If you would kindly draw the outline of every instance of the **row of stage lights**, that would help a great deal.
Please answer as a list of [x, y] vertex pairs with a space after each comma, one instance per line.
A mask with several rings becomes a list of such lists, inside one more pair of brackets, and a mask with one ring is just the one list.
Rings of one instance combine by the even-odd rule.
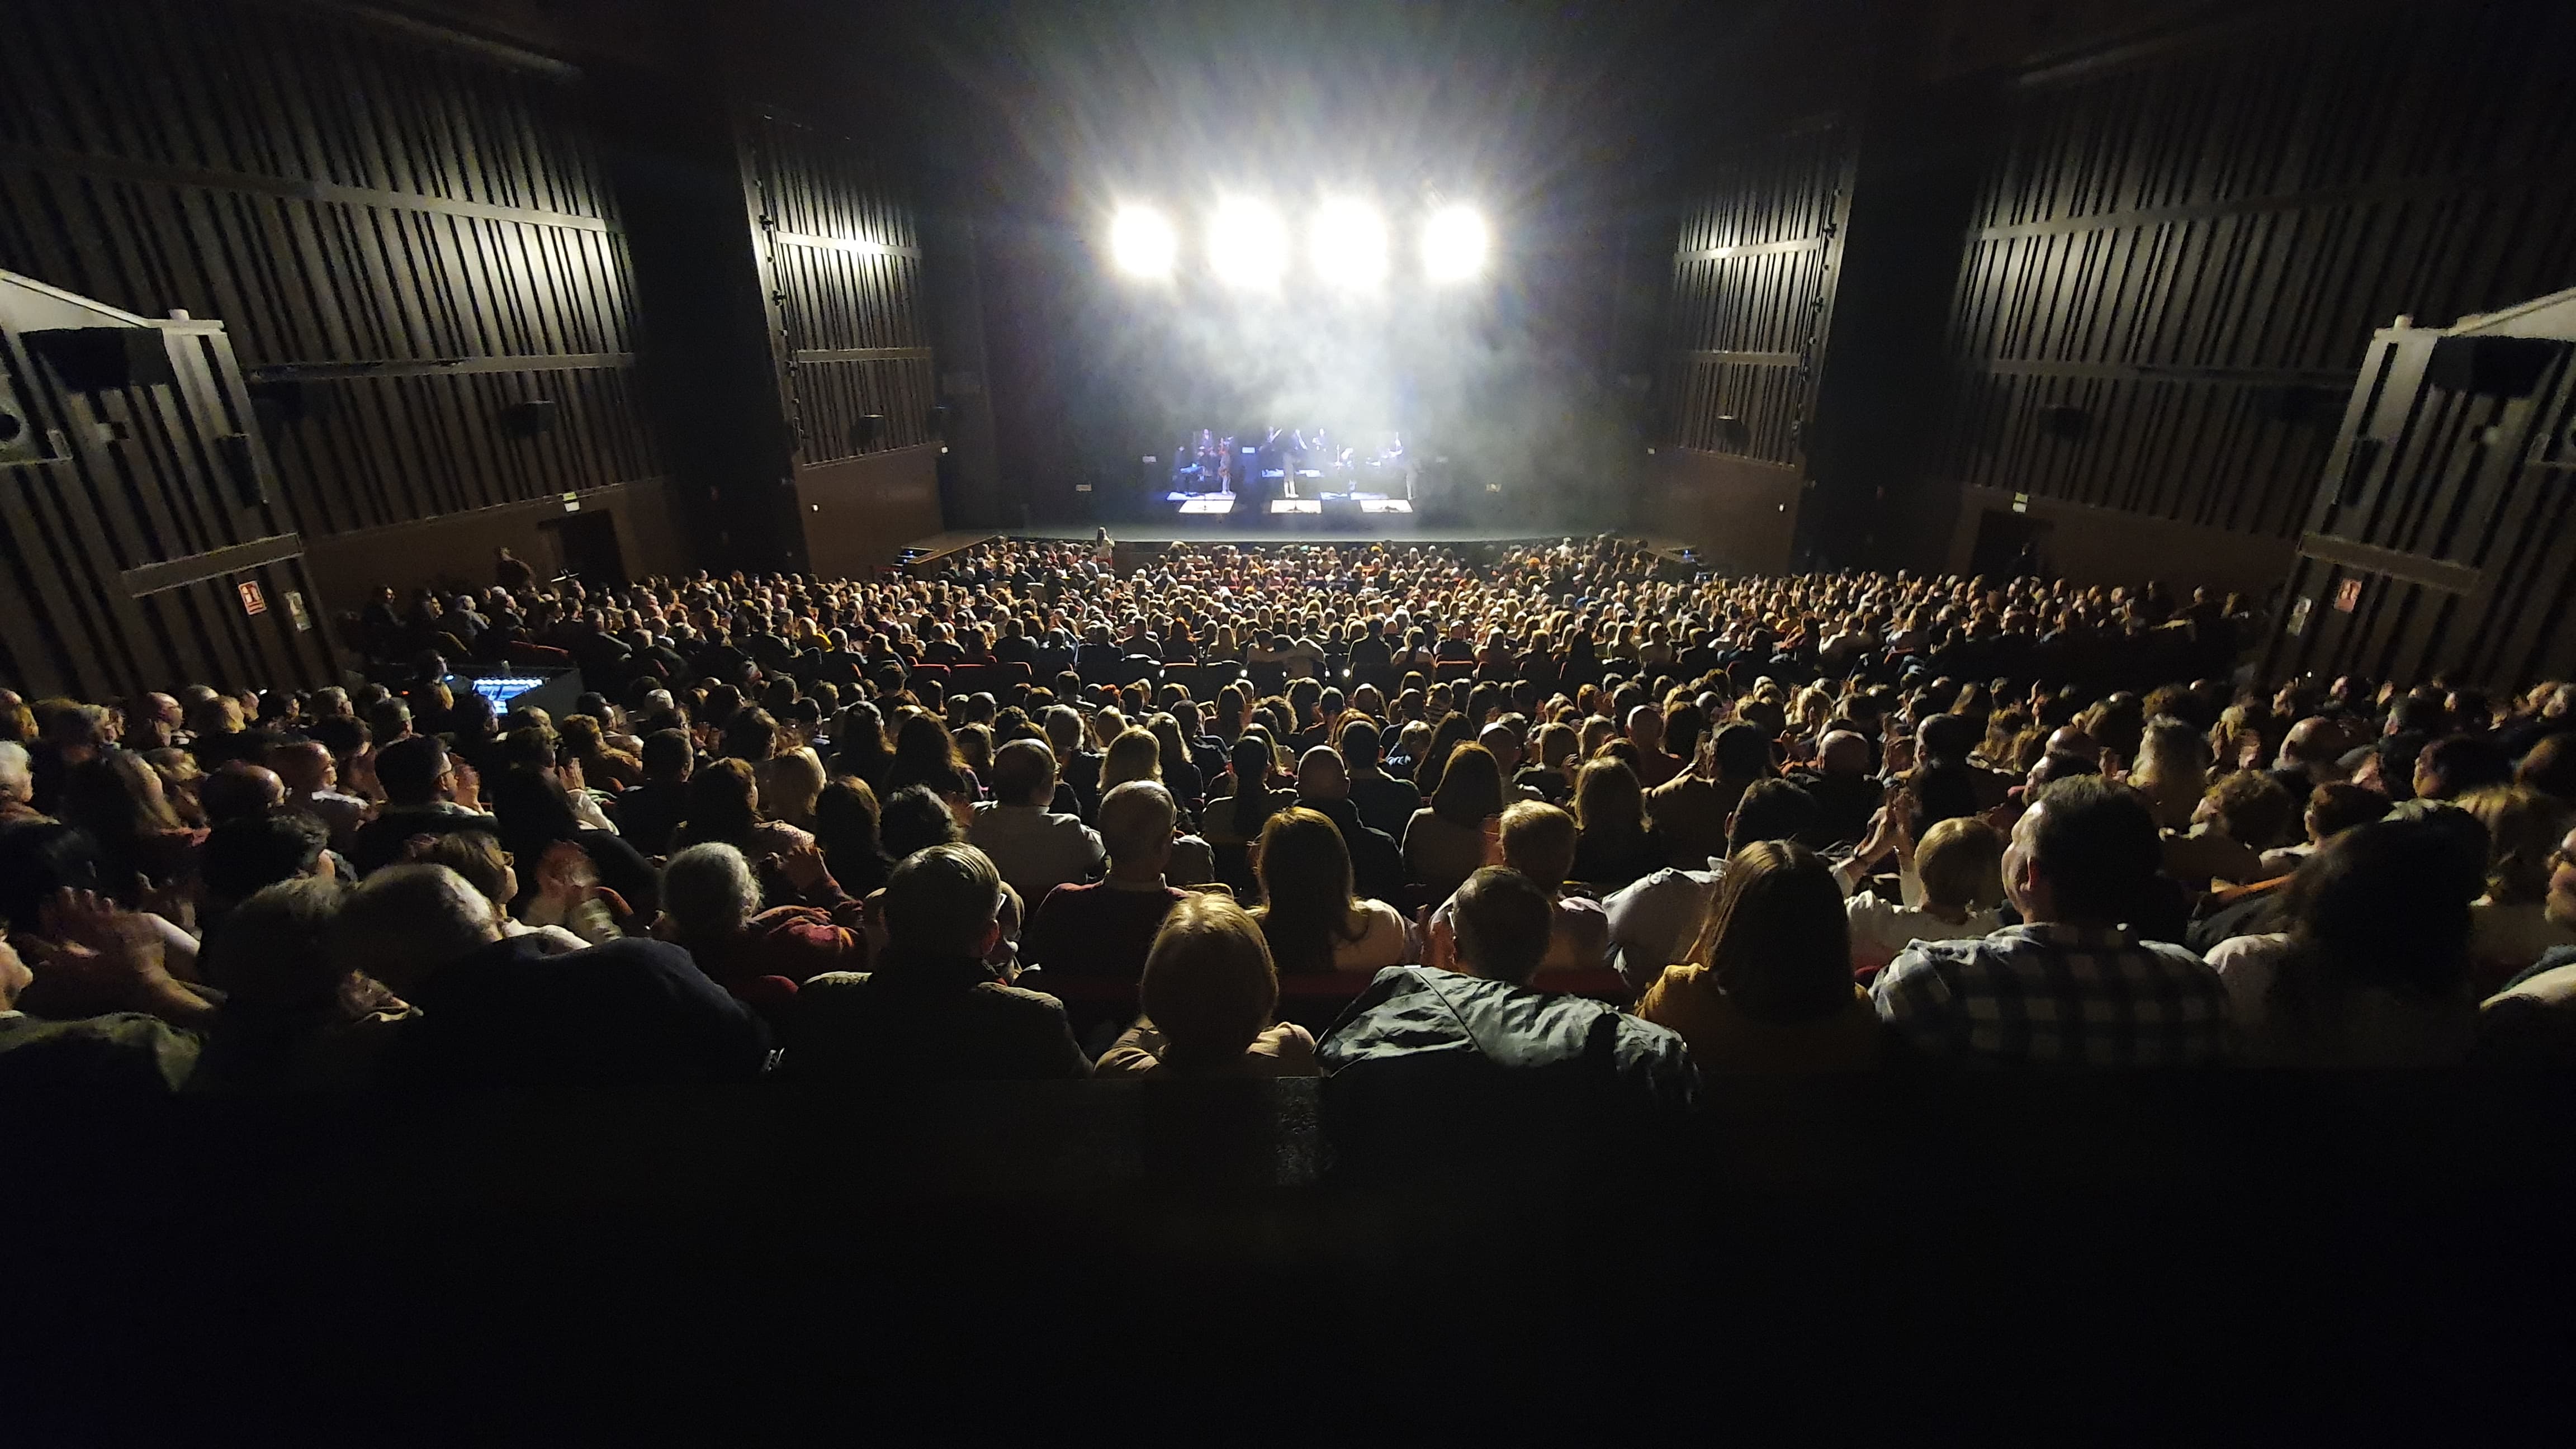
[[[1290, 269], [1290, 226], [1277, 209], [1257, 199], [1241, 198], [1221, 202], [1209, 218], [1203, 235], [1208, 270], [1222, 283], [1245, 290], [1275, 287]], [[1318, 279], [1330, 285], [1363, 292], [1383, 285], [1392, 271], [1390, 230], [1384, 217], [1364, 202], [1337, 199], [1320, 205], [1307, 230], [1306, 260]], [[1455, 285], [1483, 275], [1491, 243], [1486, 219], [1472, 207], [1453, 204], [1430, 213], [1417, 234], [1421, 278], [1434, 283]], [[1109, 255], [1117, 272], [1140, 281], [1171, 278], [1179, 258], [1181, 236], [1168, 216], [1149, 206], [1127, 205], [1115, 212], [1109, 230]]]

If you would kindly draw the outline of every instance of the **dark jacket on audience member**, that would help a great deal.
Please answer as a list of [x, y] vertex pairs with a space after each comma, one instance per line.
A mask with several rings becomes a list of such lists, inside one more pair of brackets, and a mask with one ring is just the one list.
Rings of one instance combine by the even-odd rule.
[[1406, 885], [1406, 869], [1397, 840], [1388, 833], [1366, 826], [1349, 800], [1300, 796], [1295, 805], [1323, 814], [1334, 823], [1343, 838], [1352, 863], [1354, 889], [1360, 897], [1393, 901]]
[[383, 1061], [386, 1080], [393, 1085], [456, 1087], [589, 1086], [747, 1081], [759, 1078], [766, 1064], [770, 1037], [760, 1018], [714, 983], [680, 946], [630, 937], [579, 951], [550, 955], [540, 937], [518, 936], [493, 943], [445, 966], [405, 995], [421, 1014], [405, 1022]]
[[820, 1083], [914, 1080], [1026, 1080], [1088, 1077], [1091, 1065], [1072, 1034], [1062, 1002], [1051, 996], [1002, 984], [980, 959], [908, 960], [892, 956], [875, 972], [832, 972], [807, 980], [784, 1018], [780, 1075], [794, 1081]]
[[620, 834], [645, 856], [668, 855], [671, 838], [685, 817], [687, 784], [674, 781], [649, 780], [616, 795], [613, 808]]
[[1409, 782], [1380, 772], [1354, 770], [1349, 773], [1350, 801], [1362, 821], [1371, 828], [1385, 833], [1398, 844], [1414, 811], [1422, 807], [1421, 792]]
[[1318, 1045], [1322, 1123], [1343, 1171], [1356, 1178], [1431, 1182], [1444, 1172], [1487, 1170], [1518, 1161], [1575, 1173], [1651, 1159], [1654, 1142], [1677, 1127], [1695, 1105], [1700, 1079], [1681, 1036], [1603, 1003], [1419, 965], [1382, 969]]

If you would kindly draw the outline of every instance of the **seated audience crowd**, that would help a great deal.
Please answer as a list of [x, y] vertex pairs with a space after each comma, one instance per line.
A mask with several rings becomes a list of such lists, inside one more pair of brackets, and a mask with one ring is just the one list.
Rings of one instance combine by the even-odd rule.
[[[989, 543], [935, 578], [700, 577], [602, 589], [507, 568], [496, 586], [374, 601], [358, 621], [374, 682], [306, 692], [189, 688], [108, 702], [0, 697], [0, 1084], [197, 1092], [701, 1082], [1316, 1076], [1350, 1162], [1406, 1157], [1424, 1106], [1475, 1082], [1544, 1082], [1628, 1126], [1690, 1112], [1707, 1076], [1995, 1067], [2408, 1067], [2576, 1063], [2576, 683], [2495, 696], [2456, 680], [2253, 679], [2240, 663], [2254, 623], [2234, 599], [2039, 581], [1865, 574], [1727, 579], [1606, 539], [1534, 547], [1176, 545], [1124, 570], [1069, 545]], [[575, 665], [588, 692], [560, 718], [449, 688], [455, 674]]]

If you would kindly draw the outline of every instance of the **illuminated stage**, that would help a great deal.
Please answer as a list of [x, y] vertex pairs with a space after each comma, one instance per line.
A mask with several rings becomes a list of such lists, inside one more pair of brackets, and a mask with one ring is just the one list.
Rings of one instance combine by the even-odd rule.
[[[1176, 526], [1220, 530], [1233, 534], [1287, 533], [1306, 537], [1327, 530], [1358, 538], [1413, 534], [1416, 521], [1413, 503], [1403, 498], [1359, 491], [1315, 494], [1301, 497], [1240, 496], [1230, 492], [1202, 494], [1172, 491], [1163, 499]], [[1150, 519], [1142, 525], [1149, 530], [1156, 525]]]

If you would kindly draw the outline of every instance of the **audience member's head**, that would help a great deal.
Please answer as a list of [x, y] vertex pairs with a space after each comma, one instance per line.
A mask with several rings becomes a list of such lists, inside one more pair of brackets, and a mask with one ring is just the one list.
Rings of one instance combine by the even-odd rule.
[[328, 747], [319, 739], [290, 739], [270, 751], [270, 765], [288, 793], [296, 798], [307, 798], [332, 788], [336, 783], [336, 764]]
[[1709, 749], [1711, 765], [1717, 779], [1732, 784], [1745, 785], [1770, 775], [1773, 766], [1770, 744], [1760, 730], [1750, 725], [1737, 723], [1723, 726], [1713, 733]]
[[221, 929], [208, 936], [199, 963], [207, 982], [226, 993], [226, 1010], [271, 1013], [333, 1011], [348, 1005], [356, 969], [333, 949], [336, 923], [352, 889], [347, 883], [328, 877], [285, 878], [252, 892], [226, 915]]
[[887, 856], [898, 862], [923, 849], [959, 842], [964, 837], [952, 811], [938, 793], [927, 785], [908, 785], [883, 802], [879, 829]]
[[992, 788], [997, 803], [1008, 806], [1045, 807], [1052, 802], [1057, 782], [1057, 761], [1049, 746], [1036, 740], [1022, 739], [1003, 745], [994, 755]]
[[1302, 800], [1334, 801], [1348, 799], [1350, 791], [1348, 774], [1341, 756], [1331, 747], [1319, 745], [1310, 748], [1300, 758], [1296, 775], [1298, 796]]
[[33, 797], [33, 780], [30, 756], [25, 746], [15, 741], [0, 741], [0, 808], [24, 807]]
[[1481, 828], [1482, 822], [1499, 814], [1503, 804], [1502, 783], [1496, 758], [1482, 746], [1463, 742], [1452, 748], [1428, 806], [1438, 817], [1456, 824]]
[[2320, 844], [2345, 830], [2384, 818], [2391, 808], [2391, 800], [2377, 791], [2354, 785], [2337, 783], [2317, 785], [2308, 799], [2303, 816], [2304, 831], [2309, 842]]
[[2536, 791], [2513, 786], [2491, 785], [2465, 793], [2455, 802], [2484, 825], [2488, 834], [2488, 852], [2484, 880], [2486, 899], [2500, 905], [2526, 905], [2544, 902], [2554, 870], [2558, 844], [2569, 828], [2569, 812], [2559, 802]]
[[484, 830], [461, 830], [413, 840], [405, 854], [408, 861], [445, 866], [466, 880], [498, 910], [506, 912], [519, 892], [512, 856], [504, 850], [496, 836]]
[[1160, 880], [1172, 854], [1177, 807], [1168, 789], [1156, 781], [1131, 781], [1113, 788], [1102, 797], [1097, 813], [1097, 826], [1110, 860], [1110, 873], [1121, 880]]
[[1757, 780], [1744, 791], [1727, 822], [1727, 839], [1730, 856], [1738, 854], [1755, 843], [1794, 839], [1815, 829], [1821, 813], [1812, 795], [1794, 782], [1780, 777]]
[[640, 761], [644, 778], [649, 781], [679, 783], [689, 779], [694, 763], [694, 750], [687, 732], [676, 728], [654, 730], [643, 739]]
[[1338, 732], [1337, 741], [1340, 753], [1348, 771], [1372, 771], [1379, 765], [1382, 742], [1381, 731], [1366, 717], [1347, 715]]
[[1847, 730], [1830, 730], [1821, 738], [1818, 748], [1818, 765], [1821, 773], [1830, 777], [1858, 778], [1869, 773], [1870, 755], [1868, 741], [1860, 734]]
[[2296, 798], [2268, 773], [2250, 771], [2231, 773], [2209, 787], [2195, 817], [2213, 822], [2238, 844], [2258, 852], [2283, 842], [2300, 811]]
[[2161, 864], [2161, 842], [2151, 810], [2135, 791], [2094, 774], [2053, 782], [2039, 789], [2015, 825], [2003, 863], [2008, 896], [2026, 921], [2104, 928], [2127, 923], [2143, 905]]
[[1971, 716], [1944, 713], [1925, 716], [1917, 726], [1916, 735], [1917, 764], [1966, 763], [1983, 742], [1983, 727]]
[[1253, 857], [1264, 901], [1258, 916], [1273, 956], [1283, 970], [1291, 973], [1331, 971], [1337, 943], [1354, 939], [1350, 921], [1354, 900], [1352, 867], [1347, 845], [1331, 818], [1310, 809], [1295, 807], [1277, 812], [1266, 823]]
[[1973, 816], [1942, 820], [1922, 837], [1915, 850], [1916, 871], [1927, 906], [1973, 911], [1991, 909], [2004, 899], [2002, 866], [2005, 838], [1991, 825]]
[[1748, 1017], [1766, 1023], [1796, 1026], [1850, 1008], [1854, 995], [1848, 927], [1842, 892], [1829, 867], [1804, 846], [1789, 840], [1757, 841], [1731, 857], [1701, 939], [1689, 954], [1692, 962], [1708, 966], [1718, 988]]
[[763, 896], [757, 879], [741, 850], [719, 841], [692, 846], [671, 857], [664, 869], [660, 886], [660, 904], [674, 940], [717, 943], [739, 933], [759, 910]]
[[414, 991], [443, 968], [501, 938], [502, 929], [491, 901], [455, 872], [438, 865], [407, 863], [386, 867], [369, 876], [347, 898], [331, 930], [332, 955], [343, 969], [375, 977], [400, 995]]
[[2431, 820], [2399, 817], [2355, 827], [2335, 836], [2301, 867], [2284, 897], [2293, 949], [2276, 976], [2267, 998], [2266, 1028], [2302, 1053], [2334, 1053], [2349, 1040], [2350, 1003], [2363, 992], [2381, 992], [2404, 1002], [2427, 1004], [2460, 999], [2469, 966], [2470, 902], [2458, 884], [2458, 844]]
[[2510, 783], [2514, 774], [2511, 760], [2493, 740], [2479, 736], [2453, 735], [2428, 743], [2416, 757], [2413, 775], [2413, 792], [2418, 799], [2453, 800], [2480, 787]]
[[1278, 997], [1277, 973], [1262, 929], [1240, 905], [1221, 894], [1196, 894], [1176, 903], [1165, 917], [1147, 956], [1139, 989], [1140, 1007], [1166, 1042], [1161, 1064], [1179, 1074], [1220, 1071], [1237, 1061], [1272, 1020]]
[[1521, 873], [1552, 894], [1561, 888], [1573, 866], [1580, 837], [1575, 817], [1564, 809], [1540, 801], [1517, 801], [1503, 812], [1500, 828], [1500, 842], [1503, 864]]
[[1485, 867], [1471, 874], [1451, 900], [1457, 967], [1462, 973], [1516, 985], [1525, 985], [1543, 960], [1550, 944], [1554, 908], [1548, 892], [1519, 872], [1505, 867]]
[[1573, 814], [1582, 833], [1586, 836], [1619, 841], [1632, 841], [1642, 837], [1646, 827], [1643, 795], [1638, 776], [1624, 760], [1598, 756], [1586, 762], [1576, 776], [1572, 799]]
[[375, 761], [377, 780], [391, 806], [426, 806], [446, 797], [453, 776], [446, 747], [433, 736], [408, 736], [380, 746]]
[[199, 868], [209, 907], [219, 911], [235, 906], [268, 885], [330, 870], [325, 859], [330, 831], [310, 815], [284, 811], [233, 817], [214, 827], [208, 834], [200, 856]]
[[1003, 887], [997, 870], [981, 850], [962, 844], [939, 844], [910, 853], [896, 866], [885, 889], [882, 906], [890, 953], [898, 957], [922, 961], [960, 958], [981, 959], [993, 950], [998, 933]]

